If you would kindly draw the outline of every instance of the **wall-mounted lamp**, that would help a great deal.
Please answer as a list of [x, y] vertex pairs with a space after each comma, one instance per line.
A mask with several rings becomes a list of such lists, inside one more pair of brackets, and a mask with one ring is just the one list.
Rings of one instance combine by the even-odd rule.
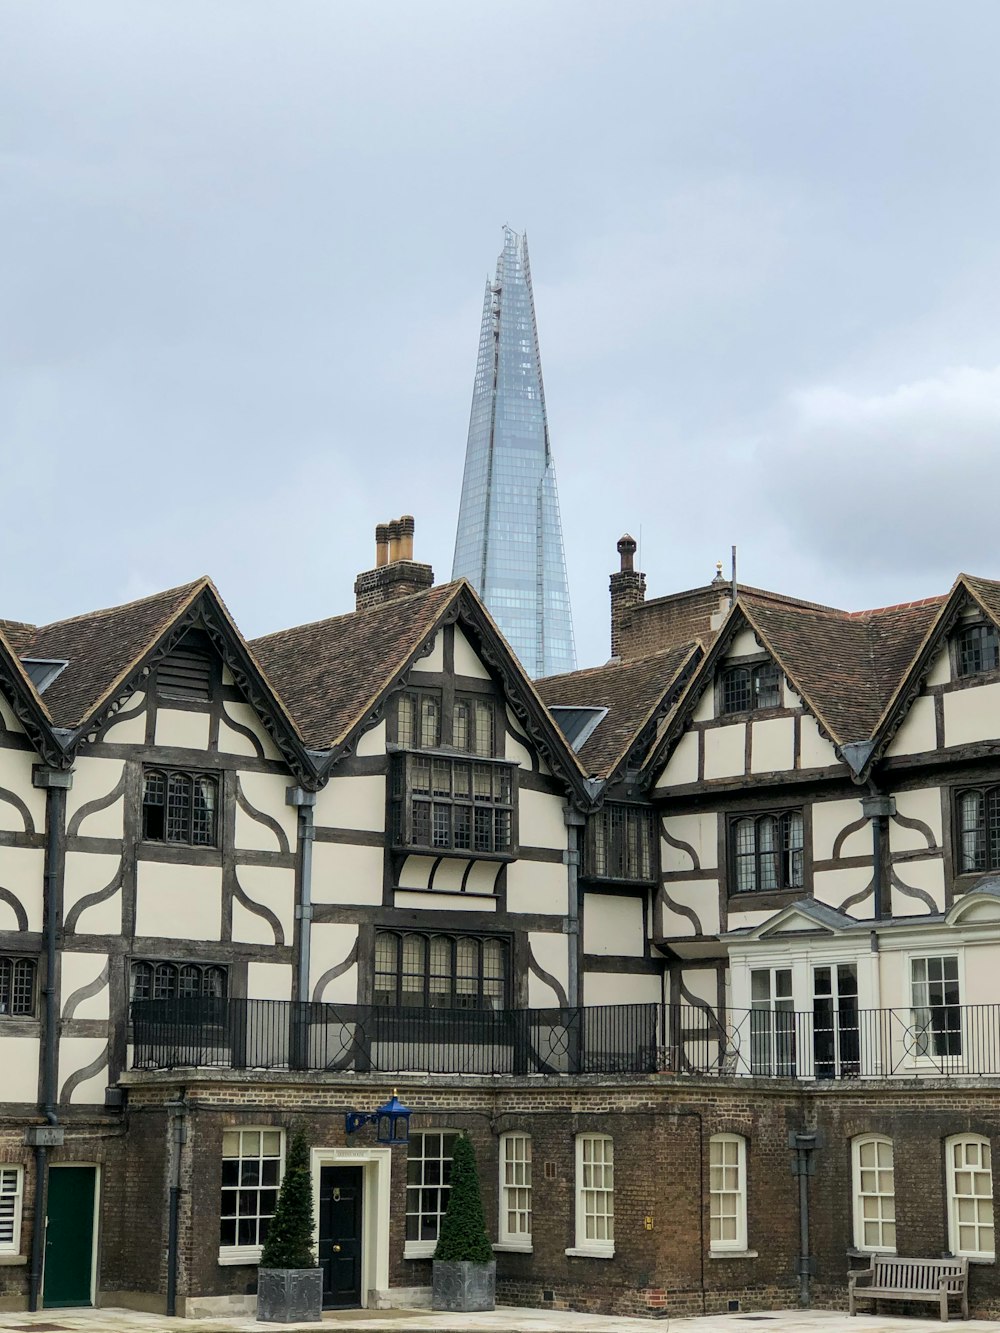
[[365, 1125], [375, 1123], [377, 1127], [377, 1142], [396, 1146], [408, 1144], [408, 1131], [409, 1121], [412, 1111], [399, 1100], [396, 1089], [386, 1103], [372, 1113], [348, 1112], [345, 1118], [345, 1130], [348, 1135], [353, 1134]]

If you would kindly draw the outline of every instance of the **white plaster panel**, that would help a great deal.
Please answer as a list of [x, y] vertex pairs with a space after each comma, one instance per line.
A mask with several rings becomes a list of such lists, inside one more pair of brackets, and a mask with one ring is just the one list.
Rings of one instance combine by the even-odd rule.
[[[107, 1051], [107, 1040], [103, 1038], [85, 1037], [68, 1037], [62, 1036], [59, 1045], [59, 1086], [61, 1091], [68, 1079], [75, 1073], [82, 1070], [101, 1057]], [[108, 1084], [108, 1067], [106, 1059], [92, 1075], [76, 1086], [72, 1091], [69, 1098], [70, 1103], [76, 1105], [103, 1105], [106, 1088]]]
[[[121, 873], [121, 856], [111, 854], [69, 851], [66, 856], [64, 919], [81, 899], [102, 890]], [[77, 919], [74, 930], [79, 934], [120, 935], [122, 928], [122, 892], [120, 884], [113, 895], [105, 900], [85, 907]]]
[[290, 964], [280, 963], [273, 964], [251, 961], [248, 965], [247, 983], [248, 989], [248, 998], [274, 1000], [291, 1000], [292, 968]]
[[682, 995], [682, 1001], [687, 1001], [690, 997], [708, 1004], [714, 1011], [717, 1007], [718, 985], [715, 968], [682, 967], [680, 980], [684, 990], [688, 992], [688, 996]]
[[520, 912], [563, 915], [568, 911], [568, 880], [566, 867], [559, 864], [518, 861], [509, 864], [507, 868], [507, 909], [512, 913]]
[[363, 733], [359, 739], [356, 748], [356, 754], [360, 757], [375, 757], [386, 754], [386, 746], [387, 728], [385, 719], [369, 730]]
[[460, 892], [462, 887], [462, 881], [468, 862], [459, 858], [444, 858], [438, 866], [434, 876], [433, 889], [438, 892]]
[[385, 832], [386, 778], [382, 775], [365, 775], [334, 777], [317, 794], [315, 821], [318, 826]]
[[[295, 885], [295, 873], [293, 868], [239, 865], [236, 872], [237, 880], [244, 892], [252, 901], [270, 909], [277, 917], [281, 925], [286, 945], [291, 943], [294, 925]], [[253, 917], [266, 932], [262, 942], [270, 944], [274, 943], [273, 928], [261, 918]], [[234, 919], [234, 939], [237, 938]], [[234, 911], [239, 904], [234, 903]]]
[[688, 731], [681, 736], [657, 781], [656, 787], [661, 788], [691, 784], [697, 781], [698, 773], [698, 757], [699, 733]]
[[1000, 682], [953, 691], [943, 695], [944, 715], [945, 745], [949, 747], [1000, 737]]
[[460, 627], [456, 625], [454, 632], [454, 669], [456, 676], [462, 676], [479, 679], [490, 679], [490, 673], [483, 664], [477, 653]]
[[762, 924], [774, 915], [774, 911], [758, 911], [745, 910], [739, 911], [730, 909], [728, 913], [728, 928], [732, 930], [743, 929], [751, 930]]
[[[72, 787], [67, 794], [67, 827], [82, 807], [90, 802], [107, 796], [118, 784], [124, 769], [124, 761], [83, 756], [76, 763]], [[122, 838], [123, 831], [124, 795], [107, 807], [86, 816], [75, 831], [78, 835], [109, 838]]]
[[872, 916], [873, 898], [871, 894], [853, 906], [844, 906], [847, 899], [865, 890], [872, 878], [872, 866], [846, 867], [830, 871], [815, 871], [814, 876], [814, 898], [858, 918], [866, 918]]
[[933, 842], [929, 844], [926, 834], [918, 830], [905, 829], [895, 820], [889, 820], [890, 851], [924, 850], [931, 846], [942, 846], [943, 839], [941, 792], [936, 786], [896, 793], [895, 797], [897, 813], [901, 816], [921, 822], [929, 828]]
[[[813, 851], [814, 857], [817, 861], [832, 860], [835, 841], [842, 830], [862, 817], [862, 808], [860, 798], [831, 801], [816, 801], [812, 807]], [[845, 840], [840, 852], [841, 856], [866, 855], [871, 853], [872, 839], [870, 825], [866, 822], [864, 826]]]
[[494, 898], [467, 894], [461, 895], [443, 895], [432, 892], [424, 892], [405, 890], [397, 890], [394, 895], [394, 906], [399, 909], [429, 909], [435, 911], [459, 911], [496, 912], [497, 904]]
[[[21, 848], [0, 846], [0, 884], [16, 897], [27, 915], [29, 931], [39, 931], [42, 927], [44, 853], [41, 848]], [[18, 930], [13, 908], [6, 903], [0, 902], [0, 930]]]
[[252, 732], [262, 748], [264, 757], [273, 760], [280, 759], [280, 753], [265, 729], [255, 709], [246, 702], [227, 700], [222, 705], [219, 735], [219, 749], [223, 752], [240, 755], [256, 756], [258, 752], [251, 739], [227, 724], [227, 717], [234, 723]]
[[951, 679], [951, 666], [950, 655], [947, 645], [943, 645], [936, 654], [933, 660], [925, 682], [926, 687], [949, 683]]
[[644, 904], [641, 899], [624, 896], [587, 892], [584, 896], [583, 929], [584, 937], [584, 952], [589, 954], [640, 957], [644, 955], [645, 925]]
[[225, 686], [231, 686], [235, 685], [235, 679], [230, 668], [224, 664], [222, 666], [222, 684]]
[[916, 754], [936, 750], [935, 710], [933, 697], [921, 696], [914, 700], [905, 718], [887, 750], [888, 755]]
[[745, 774], [745, 724], [734, 724], [711, 729], [703, 732], [703, 742], [705, 746], [705, 779], [732, 777]]
[[436, 635], [432, 649], [430, 653], [414, 662], [411, 668], [411, 674], [432, 673], [441, 673], [444, 669], [443, 641], [444, 637], [443, 631], [439, 631]]
[[[39, 761], [36, 753], [17, 750], [0, 749], [0, 784], [18, 796], [27, 807], [37, 832], [43, 832], [45, 824], [45, 791], [32, 785], [32, 767]], [[16, 832], [24, 831], [24, 818], [14, 807], [0, 801], [0, 829]]]
[[[530, 932], [528, 938], [531, 953], [538, 967], [548, 974], [566, 990], [568, 979], [568, 937], [560, 933]], [[528, 1008], [562, 1005], [565, 999], [558, 995], [551, 985], [529, 970], [528, 981]]]
[[4, 729], [17, 734], [24, 734], [24, 729], [15, 716], [5, 699], [0, 699], [0, 718], [2, 721]]
[[811, 714], [803, 712], [800, 725], [800, 768], [811, 769], [835, 766], [840, 763], [837, 757], [833, 746], [820, 734], [817, 722]]
[[909, 979], [909, 965], [907, 955], [902, 951], [887, 946], [892, 942], [883, 935], [880, 940], [879, 971], [880, 1005], [885, 1008], [909, 1009], [912, 1002]]
[[968, 1005], [996, 1005], [997, 978], [1000, 973], [1000, 941], [994, 940], [971, 943], [964, 949], [964, 988], [961, 995], [962, 1003]]
[[661, 980], [657, 975], [648, 974], [598, 973], [586, 972], [583, 979], [583, 1003], [588, 1006], [653, 1003], [659, 1003], [662, 998]]
[[[518, 736], [505, 732], [504, 743], [504, 758], [530, 771], [532, 766], [532, 756], [526, 740], [520, 738], [520, 728], [518, 728]], [[508, 709], [508, 719], [510, 714]]]
[[688, 844], [697, 858], [696, 866], [690, 852], [671, 846], [665, 839], [661, 839], [661, 864], [664, 871], [700, 869], [706, 870], [716, 868], [718, 863], [718, 816], [715, 811], [665, 816], [662, 820], [663, 831], [676, 841]]
[[800, 709], [803, 707], [801, 698], [789, 683], [787, 677], [782, 676], [782, 699], [783, 707], [790, 709]]
[[726, 658], [735, 658], [751, 656], [762, 652], [762, 646], [751, 629], [745, 627], [734, 638], [726, 654]]
[[210, 715], [205, 712], [198, 712], [177, 708], [168, 708], [161, 706], [157, 709], [155, 729], [155, 744], [159, 746], [206, 750], [209, 744], [210, 726]]
[[[945, 901], [943, 858], [936, 857], [925, 861], [908, 862], [893, 867], [896, 877], [909, 887], [921, 890], [931, 896], [935, 905], [934, 910], [943, 912]], [[892, 912], [894, 916], [919, 916], [931, 910], [921, 899], [912, 897], [893, 885], [891, 891]]]
[[[473, 863], [466, 882], [466, 892], [481, 893], [489, 894], [494, 892], [494, 886], [497, 881], [499, 868], [497, 864], [486, 860], [478, 860]], [[530, 910], [543, 911], [546, 909], [535, 906]], [[509, 864], [508, 870], [514, 870], [514, 864]], [[563, 871], [563, 884], [565, 889], [565, 872]], [[553, 868], [547, 866], [542, 868], [548, 870]], [[541, 882], [538, 888], [541, 892]]]
[[2, 1098], [5, 1102], [37, 1104], [38, 1096], [39, 1052], [40, 1042], [36, 1037], [6, 1035], [0, 1023], [0, 1066], [3, 1070]]
[[312, 895], [315, 903], [381, 904], [383, 889], [383, 848], [319, 842], [313, 842], [313, 874]]
[[143, 706], [146, 701], [146, 692], [138, 691], [130, 695], [121, 712], [127, 712], [130, 716], [113, 720], [105, 729], [101, 738], [103, 742], [118, 744], [128, 744], [141, 745], [145, 744], [146, 718], [146, 710]]
[[[687, 938], [699, 934], [714, 934], [720, 929], [719, 912], [719, 885], [716, 879], [686, 882], [680, 881], [664, 884], [661, 900], [661, 926], [663, 935], [668, 938]], [[693, 912], [697, 919], [698, 929], [688, 912]]]
[[188, 939], [219, 940], [221, 930], [222, 866], [186, 865], [139, 861], [137, 868], [136, 913], [136, 935], [141, 936]]
[[794, 720], [790, 718], [776, 718], [752, 722], [751, 771], [755, 773], [784, 771], [794, 768]]
[[692, 713], [692, 721], [701, 722], [713, 720], [715, 716], [715, 693], [712, 682], [709, 682], [704, 689]]
[[[290, 849], [295, 851], [297, 836], [297, 810], [286, 803], [285, 796], [289, 781], [287, 776], [243, 771], [239, 775], [239, 782], [245, 798], [249, 804], [278, 823], [284, 832]], [[275, 833], [237, 808], [236, 821], [236, 846], [274, 851], [281, 850]], [[251, 836], [259, 841], [242, 841]]]
[[[63, 952], [61, 956], [61, 973], [62, 1011], [64, 1017], [75, 992], [96, 982], [102, 972], [108, 965], [107, 955], [88, 953]], [[104, 1020], [109, 1017], [110, 1007], [109, 1002], [110, 992], [108, 982], [106, 978], [101, 988], [96, 994], [79, 1001], [74, 1007], [71, 1016], [76, 1019], [91, 1019]]]
[[404, 861], [400, 869], [397, 881], [399, 885], [411, 889], [424, 890], [428, 888], [430, 876], [434, 863], [432, 858], [425, 856], [409, 855]]
[[519, 841], [522, 846], [539, 847], [561, 850], [566, 850], [568, 843], [568, 831], [564, 821], [562, 801], [557, 797], [544, 792], [522, 789], [519, 793]]
[[[312, 925], [312, 947], [310, 963], [310, 995], [325, 972], [344, 963], [358, 942], [358, 925], [351, 923], [324, 923]], [[356, 962], [339, 977], [327, 982], [321, 994], [315, 998], [328, 1002], [354, 1003], [357, 999], [358, 966]]]

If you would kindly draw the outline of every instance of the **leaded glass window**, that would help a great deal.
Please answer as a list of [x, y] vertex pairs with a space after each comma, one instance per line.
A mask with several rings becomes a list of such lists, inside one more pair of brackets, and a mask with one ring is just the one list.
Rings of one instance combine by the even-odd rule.
[[0, 1017], [32, 1017], [35, 1011], [36, 963], [34, 959], [23, 957], [0, 956]]
[[610, 802], [588, 819], [586, 847], [586, 872], [589, 877], [642, 882], [652, 882], [656, 876], [656, 818], [654, 810]]
[[733, 889], [736, 893], [792, 890], [802, 888], [804, 881], [804, 832], [803, 817], [801, 811], [786, 811], [781, 813], [742, 817], [732, 820], [729, 826], [729, 839]]
[[396, 756], [393, 764], [392, 811], [393, 842], [397, 846], [472, 853], [479, 855], [510, 855], [514, 847], [515, 768], [512, 764], [475, 762], [443, 756], [414, 753]]
[[776, 666], [771, 662], [754, 665], [736, 666], [723, 669], [720, 677], [719, 700], [719, 713], [729, 714], [775, 708], [781, 705], [781, 676]]
[[500, 1010], [508, 1004], [509, 944], [502, 938], [415, 932], [378, 931], [375, 942], [374, 1003], [383, 1006]]
[[998, 669], [1000, 665], [1000, 643], [996, 627], [991, 624], [976, 624], [960, 629], [955, 636], [957, 676], [966, 677]]
[[971, 873], [1000, 869], [1000, 786], [960, 790], [956, 796], [959, 850], [959, 873]]
[[143, 838], [147, 841], [162, 841], [201, 846], [216, 846], [217, 840], [218, 777], [186, 771], [148, 768], [144, 772], [142, 811]]

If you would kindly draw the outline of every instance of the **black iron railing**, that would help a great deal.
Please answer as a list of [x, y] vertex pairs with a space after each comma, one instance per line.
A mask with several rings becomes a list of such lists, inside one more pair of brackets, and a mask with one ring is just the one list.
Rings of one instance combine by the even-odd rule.
[[230, 1069], [401, 1072], [453, 1074], [671, 1074], [813, 1080], [917, 1077], [1000, 1076], [1000, 1005], [946, 1005], [917, 1009], [857, 1010], [851, 1004], [809, 1012], [761, 1008], [716, 1014], [707, 1007], [648, 1004], [513, 1010], [442, 1009], [196, 998], [134, 1001], [132, 1007], [133, 1069], [213, 1067]]
[[219, 1067], [235, 1069], [406, 1072], [457, 1074], [631, 1074], [656, 1072], [661, 1016], [659, 1004], [516, 1010], [442, 1009], [306, 1003], [248, 999], [208, 1000], [196, 999], [138, 1000], [132, 1004], [133, 1068]]

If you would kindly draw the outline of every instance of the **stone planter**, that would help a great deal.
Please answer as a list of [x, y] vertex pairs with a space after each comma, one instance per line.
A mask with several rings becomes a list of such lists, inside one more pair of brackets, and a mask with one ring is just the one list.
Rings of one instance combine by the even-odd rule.
[[323, 1273], [319, 1267], [308, 1269], [258, 1269], [257, 1321], [287, 1323], [320, 1322], [322, 1318]]
[[436, 1311], [467, 1312], [490, 1311], [495, 1308], [495, 1260], [485, 1264], [463, 1261], [443, 1261], [433, 1260], [432, 1309]]

